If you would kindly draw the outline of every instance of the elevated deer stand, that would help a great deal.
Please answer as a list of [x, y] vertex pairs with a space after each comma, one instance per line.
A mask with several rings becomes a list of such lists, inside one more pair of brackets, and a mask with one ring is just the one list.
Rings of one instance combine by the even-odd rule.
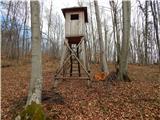
[[[85, 22], [88, 22], [87, 13], [87, 8], [85, 7], [76, 7], [72, 8], [68, 8], [62, 9], [62, 11], [66, 19], [65, 24], [65, 38], [66, 38], [64, 42], [63, 51], [61, 58], [60, 65], [56, 72], [55, 76], [54, 87], [57, 87], [58, 81], [61, 80], [67, 80], [65, 79], [74, 80], [80, 79], [83, 80], [87, 80], [88, 86], [90, 85], [90, 73], [88, 65], [87, 57], [86, 52], [86, 43], [84, 35], [85, 33]], [[80, 56], [82, 52], [82, 59], [79, 58], [81, 58]]]

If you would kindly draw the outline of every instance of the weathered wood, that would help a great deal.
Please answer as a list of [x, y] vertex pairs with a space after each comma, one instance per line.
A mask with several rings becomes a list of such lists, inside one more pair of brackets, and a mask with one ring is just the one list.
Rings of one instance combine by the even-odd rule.
[[[72, 55], [70, 58], [71, 67], [70, 68], [70, 76], [72, 76], [72, 68], [73, 64], [72, 59]], [[72, 45], [71, 44], [69, 45], [72, 50]], [[70, 50], [70, 54], [73, 54], [71, 52]]]
[[62, 70], [64, 66], [68, 61], [69, 59], [72, 55], [72, 54], [68, 56], [63, 63], [62, 66], [60, 66], [58, 70], [57, 69], [56, 74], [59, 74], [61, 70]]
[[[58, 69], [54, 78], [55, 78], [54, 88], [55, 87], [57, 87], [58, 81], [61, 79], [84, 79], [90, 81], [90, 75], [88, 71], [87, 72], [86, 62], [85, 41], [84, 43], [85, 27], [85, 22], [89, 22], [88, 21], [86, 17], [87, 13], [87, 9], [82, 7], [83, 8], [76, 8], [62, 9], [62, 11], [66, 19], [65, 26], [66, 31], [65, 36], [66, 40], [64, 42], [65, 47], [66, 45], [66, 49], [65, 50], [69, 52], [68, 56], [67, 53], [65, 58], [63, 53], [62, 59], [63, 57], [60, 68]], [[81, 62], [79, 58], [80, 52], [84, 53], [83, 54], [83, 65]], [[81, 68], [83, 69], [87, 77], [81, 76]], [[70, 65], [69, 66], [71, 67], [67, 70], [66, 66]], [[68, 76], [64, 76], [68, 74], [70, 75]], [[66, 70], [66, 74], [65, 73]], [[75, 62], [76, 61], [78, 62]]]
[[83, 64], [85, 68], [86, 69], [87, 69], [86, 64], [86, 53], [85, 48], [84, 41], [83, 39], [82, 46], [82, 54]]
[[86, 77], [55, 77], [55, 79], [63, 79], [76, 80], [90, 80], [90, 78]]
[[[69, 13], [66, 13], [65, 28], [65, 33], [66, 37], [75, 36], [84, 36], [85, 32], [84, 31], [84, 24], [85, 26], [84, 19], [84, 13], [82, 12], [73, 12]], [[77, 20], [71, 20], [71, 15], [75, 15], [75, 14], [79, 15], [79, 19]]]
[[[88, 22], [87, 12], [87, 8], [85, 7], [76, 7], [72, 8], [68, 8], [62, 9], [63, 15], [64, 13], [65, 21], [65, 35], [66, 37], [75, 36], [84, 36], [85, 34], [85, 22]], [[79, 17], [74, 18], [76, 19], [70, 19], [73, 17], [70, 17], [75, 15]]]
[[[80, 65], [78, 61], [78, 68], [79, 76], [81, 76], [80, 69]], [[79, 47], [77, 47], [77, 56], [79, 60]]]
[[70, 48], [68, 43], [66, 41], [66, 44], [69, 50], [72, 51], [72, 54], [80, 64], [89, 77], [91, 76], [89, 74], [85, 67], [77, 57], [74, 53], [74, 51]]

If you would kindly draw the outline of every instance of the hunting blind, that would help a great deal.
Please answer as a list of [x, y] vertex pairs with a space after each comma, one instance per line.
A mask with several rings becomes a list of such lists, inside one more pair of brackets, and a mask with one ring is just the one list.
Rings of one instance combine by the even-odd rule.
[[56, 87], [59, 80], [62, 79], [62, 80], [69, 79], [75, 80], [79, 79], [84, 80], [88, 80], [88, 86], [90, 82], [90, 73], [89, 69], [88, 58], [86, 53], [86, 49], [85, 28], [87, 21], [88, 23], [87, 7], [73, 7], [71, 8], [66, 8], [62, 9], [62, 12], [65, 18], [65, 38], [63, 48], [63, 50], [61, 58], [60, 65], [56, 72], [55, 77], [54, 87]]

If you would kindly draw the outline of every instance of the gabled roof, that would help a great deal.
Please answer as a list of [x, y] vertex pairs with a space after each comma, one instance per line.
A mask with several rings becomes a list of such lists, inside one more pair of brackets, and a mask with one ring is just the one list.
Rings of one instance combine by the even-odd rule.
[[88, 16], [87, 11], [87, 7], [74, 7], [70, 8], [63, 8], [62, 11], [65, 18], [65, 14], [71, 12], [80, 12], [80, 11], [84, 12], [85, 22], [88, 22]]

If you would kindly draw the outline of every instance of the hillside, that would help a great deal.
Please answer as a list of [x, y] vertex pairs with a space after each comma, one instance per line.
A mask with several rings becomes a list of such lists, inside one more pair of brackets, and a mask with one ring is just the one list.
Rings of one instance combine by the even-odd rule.
[[[109, 119], [107, 120], [116, 119], [122, 120], [127, 119], [134, 119], [141, 120], [145, 119], [156, 120], [160, 119], [159, 110], [160, 112], [160, 96], [159, 92], [160, 86], [158, 79], [158, 66], [156, 65], [140, 66], [132, 64], [129, 65], [129, 75], [132, 81], [130, 82], [123, 82], [117, 81], [109, 83], [100, 81], [94, 82], [93, 81], [91, 89], [86, 87], [85, 81], [81, 80], [67, 80], [60, 83], [57, 91], [53, 91], [53, 78], [55, 70], [58, 64], [58, 60], [54, 60], [45, 59], [43, 62], [43, 86], [42, 103], [47, 114], [51, 119], [71, 120], [100, 120]], [[18, 110], [19, 112], [25, 104], [27, 96], [27, 94], [30, 78], [31, 64], [28, 62], [16, 65], [12, 63], [12, 66], [2, 68], [2, 104], [2, 120], [12, 120], [12, 117], [16, 115]], [[114, 65], [109, 63], [109, 67], [112, 72], [114, 69]], [[95, 65], [93, 65], [91, 70], [95, 70]]]

